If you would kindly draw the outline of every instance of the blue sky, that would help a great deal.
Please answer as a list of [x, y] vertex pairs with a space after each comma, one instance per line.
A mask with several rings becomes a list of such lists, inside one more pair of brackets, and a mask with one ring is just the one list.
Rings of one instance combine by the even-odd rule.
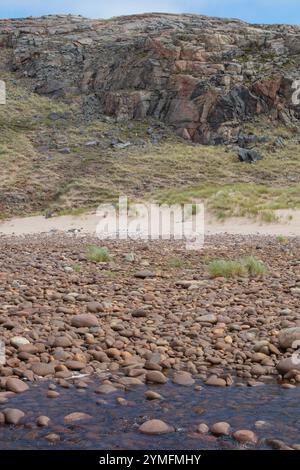
[[168, 12], [179, 13], [186, 12], [217, 16], [236, 18], [240, 18], [250, 22], [263, 23], [283, 23], [300, 24], [300, 0], [103, 0], [49, 0], [48, 2], [44, 0], [0, 0], [0, 18], [6, 18], [31, 16], [36, 16], [54, 13], [66, 13], [81, 14], [88, 17], [97, 18], [107, 18], [113, 16], [154, 11], [159, 12]]

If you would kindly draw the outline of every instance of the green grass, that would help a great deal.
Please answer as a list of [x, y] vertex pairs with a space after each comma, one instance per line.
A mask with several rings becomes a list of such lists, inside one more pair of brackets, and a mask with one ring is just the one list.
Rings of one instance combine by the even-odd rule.
[[267, 273], [267, 269], [264, 263], [256, 258], [252, 256], [242, 258], [241, 262], [245, 267], [246, 269], [248, 274], [252, 277], [261, 276]]
[[197, 202], [201, 201], [205, 203], [207, 209], [219, 219], [223, 220], [229, 217], [245, 217], [256, 218], [264, 222], [269, 223], [277, 222], [278, 218], [276, 211], [280, 209], [295, 209], [300, 208], [300, 184], [293, 186], [286, 187], [278, 186], [279, 187], [252, 183], [237, 183], [221, 185], [217, 183], [215, 184], [207, 184], [202, 186], [185, 189], [181, 191], [177, 190], [169, 190], [161, 192], [157, 196], [157, 200], [162, 203], [175, 204]]
[[266, 211], [261, 211], [259, 214], [259, 218], [262, 222], [270, 224], [270, 223], [274, 223], [279, 222], [280, 219], [279, 218], [275, 212], [272, 212], [272, 210], [264, 210]]
[[120, 273], [115, 271], [105, 271], [104, 275], [109, 279], [115, 280], [113, 279], [118, 279], [120, 275]]
[[74, 272], [79, 273], [81, 272], [81, 265], [79, 264], [74, 264], [72, 267], [74, 271]]
[[108, 249], [105, 247], [99, 247], [95, 245], [89, 245], [87, 249], [87, 259], [94, 262], [98, 263], [103, 262], [108, 262], [111, 260], [111, 256]]
[[58, 211], [58, 213], [55, 213], [55, 216], [69, 216], [67, 215], [74, 216], [78, 216], [86, 214], [89, 210], [93, 208], [84, 207], [81, 207], [77, 208], [66, 208]]
[[[281, 135], [285, 140], [285, 148], [275, 149], [268, 143], [259, 145], [259, 150], [265, 158], [254, 165], [241, 164], [233, 147], [194, 145], [176, 137], [172, 131], [164, 129], [165, 136], [159, 144], [152, 144], [146, 129], [154, 123], [146, 121], [135, 121], [127, 123], [103, 122], [97, 119], [87, 124], [81, 117], [80, 103], [76, 97], [72, 97], [71, 105], [58, 99], [52, 100], [32, 93], [28, 88], [26, 80], [18, 79], [7, 71], [0, 75], [7, 85], [7, 104], [0, 107], [0, 118], [1, 136], [0, 153], [1, 169], [0, 192], [3, 202], [1, 209], [3, 216], [37, 214], [49, 209], [60, 215], [66, 214], [81, 215], [86, 209], [93, 208], [104, 202], [117, 202], [120, 194], [126, 194], [130, 200], [150, 200], [169, 203], [192, 203], [204, 202], [206, 210], [222, 220], [231, 217], [251, 217], [266, 223], [277, 222], [277, 209], [300, 209], [300, 164], [298, 139], [290, 130], [281, 126], [272, 126], [267, 120], [245, 125], [244, 131], [275, 138]], [[111, 148], [112, 139], [130, 141], [132, 145], [121, 151]], [[48, 115], [54, 112], [71, 114], [70, 118], [52, 122]], [[85, 142], [97, 140], [100, 145], [87, 147]], [[133, 144], [137, 138], [145, 141], [143, 146]], [[65, 147], [70, 148], [70, 154], [63, 154], [59, 151]], [[4, 63], [6, 59], [0, 50], [0, 59]], [[19, 204], [12, 202], [17, 198]]]
[[254, 257], [248, 257], [238, 260], [224, 260], [220, 259], [211, 261], [208, 266], [208, 271], [211, 277], [223, 277], [228, 278], [249, 276], [254, 277], [261, 276], [266, 274], [267, 270], [265, 266], [262, 262], [258, 260]]
[[171, 258], [168, 263], [169, 267], [172, 268], [179, 269], [183, 268], [185, 263], [184, 260], [183, 260], [179, 258]]
[[282, 235], [278, 235], [276, 238], [278, 242], [279, 243], [285, 245], [288, 243], [288, 238]]

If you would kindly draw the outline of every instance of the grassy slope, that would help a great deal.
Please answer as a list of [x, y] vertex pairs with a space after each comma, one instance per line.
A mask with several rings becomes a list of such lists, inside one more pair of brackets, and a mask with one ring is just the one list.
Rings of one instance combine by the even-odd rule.
[[[94, 207], [102, 201], [117, 200], [119, 194], [126, 194], [132, 198], [153, 198], [160, 201], [179, 202], [205, 200], [208, 207], [220, 218], [233, 215], [258, 216], [268, 221], [273, 221], [273, 209], [300, 207], [300, 162], [299, 139], [287, 130], [264, 124], [260, 132], [265, 135], [285, 137], [286, 147], [275, 151], [268, 143], [259, 147], [266, 159], [254, 165], [239, 164], [235, 151], [221, 147], [212, 147], [188, 144], [167, 131], [164, 139], [158, 145], [151, 144], [147, 129], [150, 123], [140, 122], [125, 124], [96, 121], [88, 125], [81, 120], [79, 105], [74, 98], [70, 104], [58, 102], [32, 94], [7, 74], [2, 74], [0, 78], [6, 80], [8, 92], [7, 106], [0, 106], [0, 155], [1, 167], [0, 190], [0, 216], [36, 213], [51, 208], [64, 212], [79, 212], [84, 208]], [[120, 139], [137, 143], [123, 150], [116, 150], [111, 147], [111, 139]], [[67, 120], [52, 121], [49, 117], [51, 112], [71, 113]], [[86, 142], [99, 139], [100, 145], [87, 148]], [[69, 155], [61, 152], [66, 146], [70, 149]], [[146, 145], [140, 145], [136, 139], [143, 139]], [[248, 130], [257, 132], [253, 126]]]

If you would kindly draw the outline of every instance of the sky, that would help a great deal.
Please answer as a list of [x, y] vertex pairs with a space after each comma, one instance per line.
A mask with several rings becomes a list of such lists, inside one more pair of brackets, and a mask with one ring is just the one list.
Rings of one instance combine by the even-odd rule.
[[0, 0], [0, 18], [13, 18], [31, 16], [38, 16], [47, 14], [64, 13], [80, 14], [87, 17], [96, 18], [106, 18], [129, 14], [150, 12], [191, 13], [233, 18], [239, 18], [252, 23], [281, 23], [300, 24], [300, 0], [103, 0], [7, 0]]

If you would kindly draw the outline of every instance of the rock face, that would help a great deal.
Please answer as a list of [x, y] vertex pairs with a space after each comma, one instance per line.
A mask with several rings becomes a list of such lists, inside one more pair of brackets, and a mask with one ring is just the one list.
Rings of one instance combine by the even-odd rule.
[[236, 20], [225, 20], [193, 15], [152, 14], [114, 18], [110, 20], [91, 20], [75, 16], [49, 16], [19, 20], [0, 20], [0, 47], [9, 49], [11, 53], [11, 67], [19, 77], [27, 78], [37, 93], [55, 97], [81, 96], [84, 111], [88, 116], [109, 115], [120, 119], [142, 119], [150, 116], [164, 121], [175, 129], [180, 136], [196, 142], [217, 144], [236, 140], [241, 122], [262, 114], [268, 114], [272, 119], [291, 124], [300, 118], [300, 106], [296, 80], [299, 80], [300, 48], [300, 28], [295, 26], [269, 25], [252, 25]]

